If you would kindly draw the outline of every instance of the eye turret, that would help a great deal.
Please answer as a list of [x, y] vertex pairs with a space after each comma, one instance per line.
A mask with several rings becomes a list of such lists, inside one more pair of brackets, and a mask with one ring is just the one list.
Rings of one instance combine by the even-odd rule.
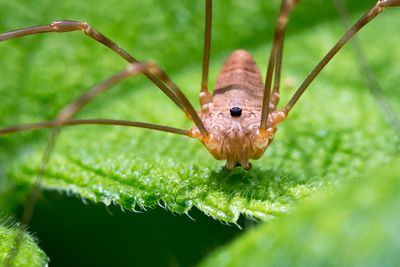
[[240, 117], [242, 114], [242, 109], [239, 107], [232, 107], [230, 110], [230, 115], [233, 117]]

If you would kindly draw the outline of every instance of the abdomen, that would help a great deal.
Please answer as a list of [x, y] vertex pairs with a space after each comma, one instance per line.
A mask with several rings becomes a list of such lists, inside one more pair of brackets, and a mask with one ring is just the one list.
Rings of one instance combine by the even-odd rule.
[[253, 58], [250, 53], [244, 50], [235, 50], [224, 63], [216, 81], [214, 92], [213, 103], [213, 107], [230, 108], [234, 106], [243, 108], [250, 107], [254, 109], [261, 109], [263, 92], [263, 85], [260, 72]]

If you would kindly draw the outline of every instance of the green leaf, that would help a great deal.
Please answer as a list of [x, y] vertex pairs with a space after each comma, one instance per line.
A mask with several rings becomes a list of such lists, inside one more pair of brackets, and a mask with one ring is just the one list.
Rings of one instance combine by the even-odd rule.
[[400, 248], [400, 230], [398, 226], [400, 221], [400, 196], [398, 190], [400, 186], [400, 161], [389, 162], [389, 164], [370, 169], [368, 174], [363, 175], [362, 178], [347, 185], [342, 189], [326, 194], [320, 194], [316, 197], [305, 201], [304, 205], [292, 214], [270, 224], [263, 224], [237, 239], [228, 246], [219, 250], [208, 257], [200, 266], [398, 266], [400, 262], [398, 255]]
[[[46, 266], [49, 260], [46, 255], [37, 245], [34, 238], [24, 231], [21, 236], [18, 236], [21, 234], [21, 230], [16, 227], [11, 227], [0, 224], [0, 266], [18, 267], [22, 267], [27, 266], [31, 267], [38, 266]], [[16, 241], [20, 237], [20, 241], [17, 254], [15, 256], [11, 256], [12, 253], [15, 253]]]
[[[183, 137], [130, 128], [84, 126], [65, 128], [57, 142], [57, 147], [44, 176], [43, 187], [47, 190], [56, 190], [108, 205], [113, 203], [130, 210], [152, 207], [161, 205], [174, 212], [187, 213], [194, 206], [217, 219], [234, 223], [241, 214], [265, 220], [287, 212], [300, 200], [322, 189], [354, 178], [372, 162], [383, 163], [398, 156], [397, 143], [390, 128], [386, 125], [357, 72], [357, 64], [351, 59], [351, 51], [345, 49], [317, 79], [278, 131], [275, 140], [262, 159], [253, 162], [253, 169], [248, 172], [238, 169], [230, 173], [223, 170], [223, 162], [215, 161], [199, 143]], [[1, 100], [2, 126], [18, 123], [48, 120], [54, 117], [58, 110], [88, 88], [125, 67], [124, 63], [107, 50], [77, 33], [56, 35], [43, 35], [6, 42], [0, 52], [5, 79], [1, 81], [1, 94], [7, 96]], [[172, 4], [119, 2], [115, 4], [122, 14], [135, 14], [142, 8], [150, 12], [150, 16], [136, 16], [134, 20], [127, 17], [112, 16], [108, 19], [90, 9], [97, 4], [69, 2], [57, 3], [52, 12], [43, 9], [32, 19], [17, 20], [31, 13], [28, 6], [21, 9], [16, 17], [2, 16], [1, 30], [43, 23], [62, 17], [73, 7], [82, 10], [80, 16], [141, 58], [156, 58], [195, 104], [200, 82], [201, 45], [203, 8], [200, 0], [193, 6], [192, 1]], [[339, 22], [330, 22], [335, 16], [322, 0], [315, 4], [301, 5], [293, 17], [286, 41], [282, 95], [284, 104], [307, 74], [339, 37], [343, 30]], [[264, 1], [241, 8], [243, 4], [216, 1], [215, 10], [233, 10], [228, 14], [216, 12], [211, 72], [213, 81], [225, 57], [236, 48], [244, 47], [252, 52], [264, 73], [272, 28], [272, 19], [267, 19], [269, 14], [275, 14], [277, 5], [271, 6]], [[124, 82], [92, 103], [80, 113], [79, 118], [113, 118], [139, 120], [185, 128], [192, 127], [184, 115], [143, 77]], [[3, 180], [8, 192], [22, 190], [21, 185], [33, 184], [43, 154], [48, 131], [41, 131], [1, 138], [1, 171], [9, 175]], [[398, 79], [396, 64], [400, 56], [397, 52], [393, 29], [385, 26], [397, 20], [397, 14], [388, 12], [362, 33], [361, 37], [371, 55], [371, 60], [381, 75], [391, 97], [400, 95], [391, 89]], [[325, 12], [310, 20], [316, 5]], [[17, 9], [13, 3], [7, 3], [2, 12]], [[248, 27], [236, 34], [238, 22]], [[156, 25], [157, 35], [146, 25]], [[100, 6], [103, 11], [110, 7]]]

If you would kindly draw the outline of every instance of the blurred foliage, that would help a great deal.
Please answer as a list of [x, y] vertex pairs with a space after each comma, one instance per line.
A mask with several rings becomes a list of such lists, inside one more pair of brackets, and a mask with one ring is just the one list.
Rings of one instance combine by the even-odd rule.
[[[23, 267], [28, 267], [43, 266], [48, 263], [48, 259], [43, 251], [39, 248], [35, 242], [35, 239], [28, 234], [24, 232], [20, 238], [20, 243], [18, 253], [13, 250], [16, 246], [17, 236], [21, 234], [18, 228], [13, 226], [6, 226], [3, 222], [0, 226], [0, 266], [6, 266], [8, 263], [8, 266]], [[16, 256], [12, 257], [12, 261], [10, 263], [9, 261], [11, 253], [16, 253]]]
[[[83, 126], [63, 129], [43, 183], [44, 189], [59, 191], [95, 202], [117, 205], [123, 209], [132, 210], [162, 206], [179, 213], [192, 213], [191, 208], [196, 207], [208, 215], [226, 222], [237, 222], [241, 213], [264, 221], [289, 211], [303, 198], [358, 177], [371, 163], [383, 164], [398, 157], [398, 143], [369, 95], [350, 50], [345, 48], [315, 81], [277, 133], [276, 138], [262, 159], [253, 163], [253, 169], [248, 172], [238, 169], [229, 174], [221, 168], [224, 163], [215, 161], [199, 143], [177, 136], [130, 128]], [[200, 82], [202, 46], [203, 12], [202, 1], [123, 1], [84, 2], [39, 0], [35, 2], [0, 2], [0, 31], [47, 23], [57, 19], [70, 19], [85, 20], [140, 59], [155, 59], [172, 77], [196, 106]], [[0, 58], [2, 66], [0, 120], [0, 127], [21, 123], [48, 120], [54, 117], [61, 108], [95, 84], [125, 67], [125, 63], [107, 49], [78, 33], [33, 36], [1, 43]], [[215, 1], [211, 74], [212, 83], [225, 57], [236, 48], [250, 49], [264, 73], [275, 17], [280, 2], [256, 1], [251, 4], [241, 1]], [[282, 94], [284, 103], [319, 60], [339, 37], [343, 29], [332, 6], [321, 0], [302, 3], [292, 16], [285, 45]], [[185, 128], [190, 127], [183, 114], [145, 79], [141, 77], [124, 82], [89, 105], [77, 117], [88, 118], [111, 118], [139, 120]], [[48, 131], [37, 131], [0, 138], [0, 206], [6, 214], [18, 204], [34, 179], [47, 139]], [[400, 54], [396, 53], [400, 32], [392, 32], [398, 16], [396, 12], [388, 11], [359, 34], [373, 67], [392, 101], [398, 109], [400, 92], [393, 89], [393, 84], [398, 84]], [[375, 1], [364, 1], [349, 5], [355, 19]], [[53, 214], [41, 213], [41, 219], [51, 221]], [[191, 256], [189, 246], [184, 247], [185, 253]], [[194, 259], [184, 265], [194, 264]], [[221, 238], [222, 243], [230, 238]], [[175, 246], [183, 245], [176, 241]]]
[[353, 182], [338, 190], [328, 193], [321, 194], [308, 200], [294, 213], [270, 224], [263, 224], [242, 236], [226, 247], [215, 252], [199, 266], [355, 266], [400, 266], [400, 260], [398, 253], [400, 246], [400, 212], [400, 195], [397, 190], [400, 186], [400, 161], [394, 161], [385, 165], [373, 168], [359, 180]]

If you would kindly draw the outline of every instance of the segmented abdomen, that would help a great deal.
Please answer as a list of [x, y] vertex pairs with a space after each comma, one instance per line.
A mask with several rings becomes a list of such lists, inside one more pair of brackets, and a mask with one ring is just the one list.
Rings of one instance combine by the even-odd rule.
[[232, 106], [244, 107], [261, 108], [262, 104], [263, 86], [261, 75], [259, 70], [253, 58], [250, 53], [244, 50], [235, 50], [224, 63], [216, 81], [214, 92], [213, 103], [214, 107], [234, 107]]

